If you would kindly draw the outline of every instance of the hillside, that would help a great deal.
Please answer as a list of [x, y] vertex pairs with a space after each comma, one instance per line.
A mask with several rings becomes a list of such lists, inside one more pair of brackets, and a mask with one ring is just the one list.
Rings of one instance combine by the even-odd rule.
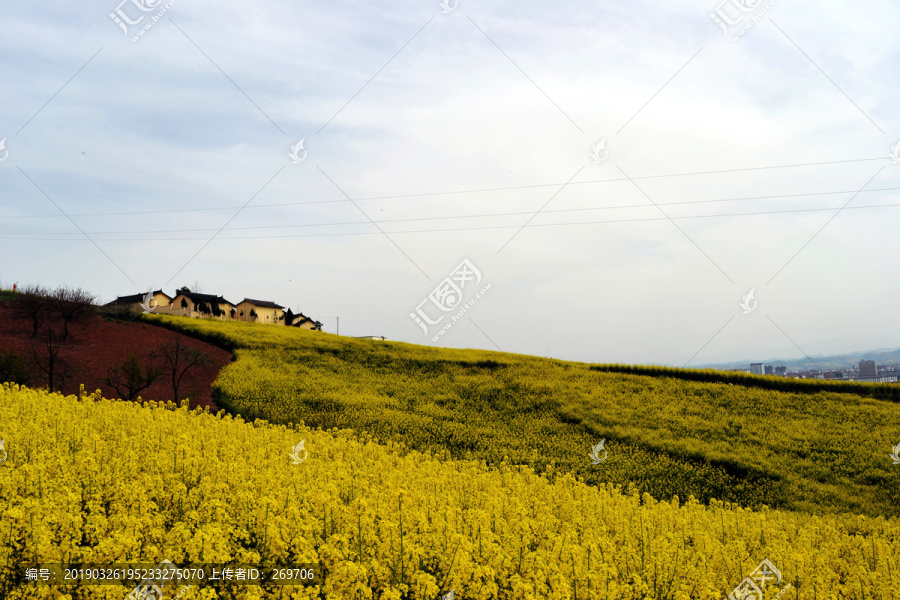
[[[491, 468], [474, 461], [447, 461], [396, 446], [383, 446], [345, 431], [312, 431], [303, 426], [285, 427], [196, 411], [102, 399], [98, 395], [67, 396], [2, 385], [0, 391], [0, 438], [5, 438], [8, 455], [0, 466], [0, 597], [8, 599], [122, 600], [135, 584], [43, 586], [25, 580], [24, 569], [32, 561], [114, 564], [168, 560], [182, 566], [194, 563], [319, 564], [321, 585], [277, 587], [219, 583], [166, 590], [166, 600], [336, 599], [435, 600], [454, 590], [456, 598], [471, 600], [576, 600], [719, 600], [766, 557], [779, 567], [790, 598], [889, 598], [900, 581], [895, 555], [900, 548], [899, 521], [835, 515], [821, 517], [778, 511], [752, 512], [715, 502], [707, 508], [688, 498], [663, 503], [609, 486], [589, 487], [562, 473], [551, 483], [526, 469], [503, 464]], [[304, 439], [309, 457], [293, 465], [289, 449]]]
[[[661, 372], [653, 376], [599, 371], [586, 364], [485, 351], [439, 349], [394, 342], [359, 340], [277, 327], [148, 316], [149, 320], [234, 349], [236, 361], [224, 369], [214, 384], [217, 403], [248, 418], [262, 418], [274, 423], [305, 423], [311, 427], [353, 429], [448, 458], [471, 458], [497, 465], [505, 459], [543, 473], [552, 465], [555, 473], [568, 473], [593, 486], [631, 483], [659, 500], [692, 495], [705, 504], [714, 499], [757, 508], [764, 506], [822, 514], [848, 511], [873, 516], [898, 516], [900, 474], [888, 456], [900, 426], [900, 406], [890, 401], [815, 388], [804, 392], [785, 392], [726, 383], [687, 381]], [[607, 460], [595, 466], [587, 456], [599, 440], [606, 438]]]
[[[199, 364], [188, 372], [179, 395], [189, 397], [191, 407], [208, 406], [215, 412], [219, 408], [213, 400], [211, 385], [221, 368], [232, 360], [231, 354], [220, 348], [178, 333], [161, 329], [145, 323], [106, 318], [94, 314], [84, 322], [71, 325], [71, 338], [59, 349], [57, 358], [56, 389], [68, 394], [77, 393], [81, 384], [91, 391], [99, 389], [105, 397], [116, 397], [116, 390], [104, 382], [105, 378], [131, 354], [137, 355], [143, 368], [150, 364], [150, 356], [163, 344], [179, 343], [183, 346], [206, 354], [209, 364]], [[33, 337], [31, 323], [13, 310], [14, 293], [0, 291], [0, 363], [10, 353], [14, 353], [14, 360], [23, 370], [22, 383], [28, 383], [35, 387], [48, 385], [46, 374], [37, 363], [46, 360], [47, 350], [43, 336]], [[172, 398], [172, 388], [166, 378], [162, 376], [140, 393], [143, 399], [164, 401]], [[4, 370], [0, 364], [0, 378]]]

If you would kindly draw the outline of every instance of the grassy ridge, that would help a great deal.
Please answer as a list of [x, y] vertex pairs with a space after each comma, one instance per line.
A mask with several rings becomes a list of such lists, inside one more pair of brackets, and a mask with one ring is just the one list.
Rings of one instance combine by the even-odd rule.
[[612, 364], [590, 365], [590, 369], [598, 371], [675, 378], [684, 380], [714, 383], [729, 383], [742, 386], [788, 392], [806, 393], [827, 392], [846, 393], [886, 400], [900, 401], [900, 385], [895, 384], [858, 382], [846, 381], [797, 379], [771, 375], [761, 375], [738, 372], [730, 372], [714, 369], [695, 369], [642, 365]]
[[[900, 475], [887, 456], [900, 427], [900, 410], [892, 402], [835, 392], [791, 393], [724, 383], [686, 381], [678, 378], [596, 371], [586, 364], [485, 351], [437, 349], [401, 343], [351, 339], [281, 327], [151, 316], [151, 320], [213, 340], [224, 339], [235, 348], [236, 361], [224, 369], [216, 383], [217, 402], [249, 418], [260, 417], [276, 423], [304, 422], [311, 426], [349, 428], [370, 433], [380, 440], [401, 440], [412, 448], [454, 458], [474, 458], [498, 465], [504, 458], [543, 474], [551, 465], [592, 485], [633, 483], [639, 491], [661, 499], [694, 496], [704, 503], [716, 499], [752, 507], [767, 506], [824, 513], [848, 511], [876, 516], [900, 514], [893, 500], [900, 495]], [[587, 457], [592, 445], [606, 436], [609, 459], [595, 467]]]

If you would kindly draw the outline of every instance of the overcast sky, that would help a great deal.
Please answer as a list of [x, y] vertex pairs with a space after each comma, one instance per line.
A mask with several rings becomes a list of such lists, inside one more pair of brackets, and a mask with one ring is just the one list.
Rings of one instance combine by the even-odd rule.
[[[235, 303], [246, 297], [272, 300], [322, 321], [331, 333], [591, 361], [683, 365], [900, 347], [900, 5], [889, 2], [289, 2], [98, 0], [6, 3], [0, 16], [0, 283], [83, 286], [104, 300], [194, 283]], [[462, 281], [460, 302], [444, 282], [465, 259], [478, 271]]]

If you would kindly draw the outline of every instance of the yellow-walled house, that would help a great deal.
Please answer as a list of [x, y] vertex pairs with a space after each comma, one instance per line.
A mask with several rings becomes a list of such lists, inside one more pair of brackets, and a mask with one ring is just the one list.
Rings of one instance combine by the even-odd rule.
[[284, 324], [284, 316], [283, 307], [273, 302], [246, 298], [235, 306], [234, 319], [243, 321], [274, 324]]
[[168, 310], [161, 310], [156, 312], [178, 316], [184, 316], [192, 318], [215, 318], [221, 320], [228, 320], [234, 317], [234, 305], [221, 296], [197, 293], [179, 290], [172, 302]]
[[148, 310], [151, 312], [159, 312], [169, 307], [173, 299], [161, 290], [157, 290], [143, 294], [136, 294], [125, 296], [119, 296], [113, 301], [106, 304], [105, 307], [120, 306], [125, 307], [136, 312], [144, 312]]
[[322, 331], [322, 323], [308, 317], [302, 313], [297, 314], [273, 302], [246, 298], [236, 305], [221, 296], [192, 292], [185, 288], [178, 289], [174, 298], [158, 290], [145, 294], [136, 294], [118, 297], [113, 301], [106, 304], [107, 307], [122, 306], [137, 312], [147, 312], [192, 318], [215, 318], [221, 320], [236, 320], [259, 323], [278, 324], [312, 330]]
[[322, 323], [314, 320], [306, 316], [303, 313], [293, 314], [289, 308], [285, 320], [285, 324], [289, 326], [312, 330], [322, 331]]

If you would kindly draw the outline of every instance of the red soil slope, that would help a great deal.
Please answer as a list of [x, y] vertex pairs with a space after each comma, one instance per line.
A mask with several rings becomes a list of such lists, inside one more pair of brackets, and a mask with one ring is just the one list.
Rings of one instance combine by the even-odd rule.
[[[106, 321], [97, 315], [84, 325], [75, 325], [71, 330], [71, 337], [58, 355], [68, 363], [68, 374], [61, 391], [66, 394], [77, 394], [81, 383], [89, 393], [99, 388], [105, 398], [117, 398], [115, 390], [102, 382], [110, 369], [120, 365], [134, 352], [146, 365], [150, 353], [163, 343], [180, 339], [181, 345], [205, 351], [213, 365], [196, 367], [189, 371], [179, 391], [179, 396], [190, 398], [190, 407], [207, 406], [214, 412], [220, 410], [213, 401], [211, 385], [221, 368], [231, 361], [231, 353], [206, 343], [162, 328], [140, 323]], [[16, 318], [8, 304], [0, 303], [0, 350], [14, 350], [28, 364], [32, 363], [33, 354], [30, 322]], [[166, 379], [162, 378], [140, 393], [143, 400], [155, 400], [164, 401], [172, 399], [172, 388]], [[47, 386], [47, 376], [39, 369], [31, 366], [32, 387]], [[40, 357], [42, 350], [39, 344], [34, 343]]]

